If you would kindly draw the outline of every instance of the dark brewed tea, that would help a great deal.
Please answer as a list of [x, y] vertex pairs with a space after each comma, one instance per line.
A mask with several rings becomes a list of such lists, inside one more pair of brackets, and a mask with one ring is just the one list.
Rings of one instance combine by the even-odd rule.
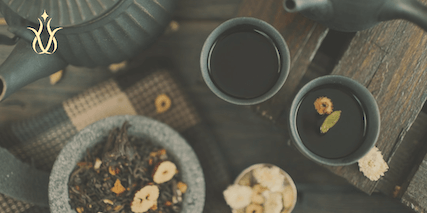
[[[318, 155], [327, 158], [339, 158], [347, 156], [359, 148], [363, 141], [366, 133], [366, 116], [362, 106], [358, 99], [353, 95], [351, 91], [344, 87], [330, 84], [322, 86], [314, 89], [306, 94], [300, 103], [297, 113], [296, 122], [298, 133], [303, 143], [309, 150]], [[327, 115], [319, 115], [314, 106], [314, 101], [320, 97], [328, 97], [332, 102], [334, 111], [339, 110], [343, 111], [337, 123], [329, 131], [324, 134], [320, 133], [320, 128]]]
[[277, 81], [280, 73], [280, 56], [276, 47], [271, 39], [265, 34], [249, 26], [247, 27], [242, 27], [237, 30], [230, 31], [225, 33], [219, 37], [212, 47], [208, 60], [208, 67], [211, 78], [215, 85], [223, 92], [231, 96], [242, 99], [250, 99], [258, 97], [269, 91]]

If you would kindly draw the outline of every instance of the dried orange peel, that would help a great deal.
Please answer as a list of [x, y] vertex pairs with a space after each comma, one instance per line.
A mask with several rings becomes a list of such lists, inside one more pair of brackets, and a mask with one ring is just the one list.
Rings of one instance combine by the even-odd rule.
[[110, 190], [118, 195], [126, 191], [126, 190], [122, 185], [120, 180], [118, 179], [117, 179], [114, 185]]
[[333, 104], [331, 100], [329, 98], [325, 97], [320, 97], [316, 99], [314, 103], [315, 108], [320, 115], [327, 114], [331, 114], [333, 111]]

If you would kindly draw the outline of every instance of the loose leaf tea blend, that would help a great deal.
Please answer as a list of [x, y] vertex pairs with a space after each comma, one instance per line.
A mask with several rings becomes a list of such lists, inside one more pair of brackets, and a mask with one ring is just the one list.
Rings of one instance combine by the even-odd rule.
[[159, 146], [154, 145], [147, 139], [131, 137], [127, 135], [127, 129], [129, 126], [126, 121], [121, 128], [112, 129], [106, 140], [97, 144], [92, 148], [88, 149], [86, 155], [82, 161], [78, 163], [70, 176], [68, 188], [69, 188], [70, 206], [79, 213], [114, 213], [145, 212], [152, 213], [156, 212], [169, 213], [180, 212], [182, 204], [183, 195], [187, 190], [187, 185], [182, 182], [177, 166], [175, 165], [173, 157], [168, 154], [166, 150]]

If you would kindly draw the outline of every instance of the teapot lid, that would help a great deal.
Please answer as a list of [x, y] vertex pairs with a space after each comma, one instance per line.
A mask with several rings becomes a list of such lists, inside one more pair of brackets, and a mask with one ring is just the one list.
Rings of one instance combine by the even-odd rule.
[[23, 18], [38, 24], [38, 20], [45, 11], [51, 20], [51, 26], [60, 27], [58, 26], [64, 27], [76, 25], [80, 24], [93, 19], [102, 14], [108, 11], [122, 0], [1, 0], [12, 10]]

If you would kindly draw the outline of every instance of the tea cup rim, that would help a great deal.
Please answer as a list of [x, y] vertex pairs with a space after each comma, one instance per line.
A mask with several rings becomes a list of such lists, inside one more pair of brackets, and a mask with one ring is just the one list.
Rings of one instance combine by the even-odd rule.
[[[343, 166], [355, 163], [369, 152], [375, 145], [378, 139], [380, 131], [380, 113], [377, 102], [369, 90], [364, 86], [351, 78], [339, 75], [327, 75], [314, 79], [302, 87], [296, 95], [291, 105], [288, 122], [290, 136], [294, 144], [299, 151], [308, 158], [315, 162], [326, 165], [333, 166]], [[361, 146], [353, 152], [345, 157], [332, 159], [320, 156], [309, 150], [304, 144], [299, 135], [296, 124], [296, 118], [299, 105], [303, 97], [310, 91], [315, 88], [327, 84], [337, 84], [345, 87], [351, 90], [361, 103], [366, 115], [367, 131]]]
[[[290, 65], [290, 53], [287, 45], [281, 34], [270, 24], [262, 20], [251, 17], [238, 17], [225, 21], [212, 31], [205, 41], [201, 51], [200, 62], [202, 76], [205, 82], [211, 91], [220, 98], [228, 102], [238, 105], [254, 105], [266, 101], [275, 95], [281, 88], [285, 82], [289, 73]], [[273, 87], [267, 92], [262, 95], [255, 98], [247, 99], [237, 98], [229, 95], [220, 90], [213, 82], [209, 74], [208, 66], [209, 54], [212, 47], [220, 35], [221, 36], [224, 32], [241, 25], [252, 25], [266, 34], [273, 40], [274, 44], [279, 52], [281, 65], [279, 77]]]

